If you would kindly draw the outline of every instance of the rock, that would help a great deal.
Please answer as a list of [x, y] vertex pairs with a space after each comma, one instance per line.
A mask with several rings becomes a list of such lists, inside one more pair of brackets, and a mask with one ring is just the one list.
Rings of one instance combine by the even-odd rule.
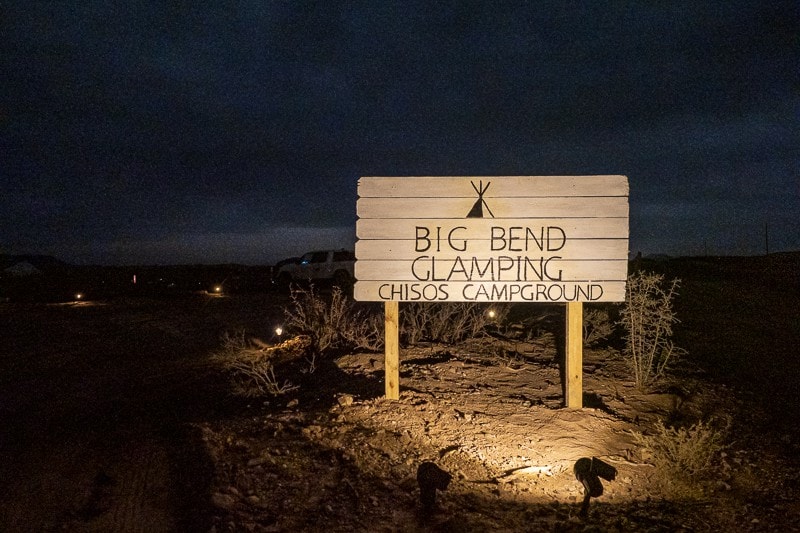
[[231, 495], [217, 492], [213, 494], [211, 500], [213, 505], [218, 508], [229, 511], [232, 510], [236, 503], [236, 499]]
[[249, 467], [253, 467], [261, 465], [268, 461], [268, 458], [264, 457], [257, 457], [249, 460], [248, 459], [247, 466]]
[[304, 436], [312, 438], [321, 434], [322, 432], [322, 427], [318, 425], [313, 425], [303, 428], [302, 432]]
[[354, 402], [354, 398], [352, 395], [348, 394], [342, 394], [337, 397], [337, 401], [340, 406], [344, 407], [351, 406]]

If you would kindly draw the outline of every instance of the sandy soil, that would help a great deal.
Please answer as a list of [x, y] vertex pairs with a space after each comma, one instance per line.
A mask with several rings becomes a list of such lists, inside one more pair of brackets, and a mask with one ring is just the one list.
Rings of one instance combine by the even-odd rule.
[[[77, 305], [0, 304], [0, 320], [4, 341], [0, 346], [0, 480], [0, 531], [800, 531], [798, 436], [794, 406], [774, 407], [791, 395], [791, 375], [779, 380], [780, 369], [764, 369], [782, 396], [763, 387], [742, 387], [742, 366], [703, 366], [723, 348], [730, 359], [747, 359], [739, 340], [758, 338], [770, 343], [771, 353], [789, 357], [798, 327], [796, 311], [776, 328], [766, 312], [786, 287], [756, 287], [764, 297], [755, 301], [743, 285], [736, 294], [722, 289], [732, 281], [715, 277], [708, 283], [684, 270], [693, 293], [678, 304], [685, 320], [678, 339], [691, 340], [698, 356], [676, 368], [671, 380], [646, 393], [635, 388], [616, 349], [586, 349], [584, 371], [584, 410], [562, 409], [563, 394], [556, 339], [559, 318], [529, 343], [487, 338], [456, 346], [424, 345], [401, 350], [401, 399], [394, 402], [383, 399], [383, 356], [375, 353], [350, 353], [319, 362], [314, 373], [286, 373], [300, 388], [284, 397], [244, 400], [232, 397], [221, 370], [210, 361], [223, 333], [245, 329], [255, 336], [268, 339], [286, 301], [270, 295], [217, 298], [201, 295], [165, 300], [123, 299]], [[733, 421], [717, 479], [705, 485], [705, 492], [688, 501], [667, 497], [654, 468], [634, 442], [632, 431], [651, 431], [657, 419], [676, 421], [727, 419]], [[604, 494], [592, 500], [586, 518], [578, 515], [584, 492], [573, 471], [576, 460], [594, 456], [617, 468], [616, 480], [603, 482]], [[417, 470], [422, 462], [432, 462], [453, 476], [447, 490], [438, 492], [435, 511], [421, 507]], [[746, 305], [751, 318], [722, 320], [717, 313], [730, 306], [734, 294]], [[713, 318], [713, 332], [704, 317]]]

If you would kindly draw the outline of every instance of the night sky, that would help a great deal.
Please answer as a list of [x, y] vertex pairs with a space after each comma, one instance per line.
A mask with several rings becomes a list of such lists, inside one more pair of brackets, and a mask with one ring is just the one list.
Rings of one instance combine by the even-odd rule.
[[542, 2], [273, 2], [269, 1], [209, 2], [124, 2], [106, 0], [74, 2], [0, 2], [0, 253], [43, 253], [77, 264], [268, 263], [312, 249], [354, 245], [357, 178], [361, 176], [625, 174], [630, 178], [631, 253], [700, 254], [763, 254], [768, 226], [771, 251], [800, 250], [799, 20], [796, 1]]

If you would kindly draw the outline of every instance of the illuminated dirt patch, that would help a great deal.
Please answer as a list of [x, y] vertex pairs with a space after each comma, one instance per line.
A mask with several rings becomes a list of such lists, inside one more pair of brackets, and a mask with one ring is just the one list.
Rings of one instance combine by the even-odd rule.
[[[679, 506], [660, 509], [654, 523], [650, 501], [662, 497], [650, 480], [655, 468], [638, 457], [631, 431], [642, 428], [637, 422], [669, 416], [668, 392], [650, 402], [649, 395], [637, 392], [631, 383], [618, 376], [625, 364], [614, 353], [587, 351], [585, 388], [588, 407], [578, 411], [564, 409], [553, 339], [545, 336], [535, 344], [518, 344], [513, 354], [502, 353], [491, 340], [466, 346], [406, 349], [401, 354], [401, 395], [398, 402], [382, 398], [383, 363], [381, 354], [349, 354], [336, 360], [329, 380], [317, 375], [320, 388], [307, 393], [333, 405], [319, 410], [296, 400], [277, 399], [285, 408], [254, 411], [254, 417], [238, 419], [237, 426], [204, 424], [205, 443], [218, 470], [212, 496], [217, 527], [233, 522], [247, 528], [274, 530], [344, 531], [493, 530], [519, 531], [561, 528], [580, 530], [588, 521], [624, 529], [652, 526], [668, 527], [683, 520]], [[572, 471], [576, 460], [596, 456], [617, 469], [616, 480], [603, 482], [604, 493], [591, 501], [588, 518], [578, 517], [585, 490]], [[430, 461], [454, 477], [446, 491], [437, 494], [437, 513], [423, 513], [416, 475], [420, 464]], [[688, 412], [701, 399], [694, 399], [682, 407]]]

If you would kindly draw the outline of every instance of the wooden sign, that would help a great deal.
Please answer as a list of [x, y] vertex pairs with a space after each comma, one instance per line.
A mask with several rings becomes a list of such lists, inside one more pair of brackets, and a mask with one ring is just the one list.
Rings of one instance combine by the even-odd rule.
[[363, 301], [577, 302], [624, 301], [628, 259], [628, 182], [626, 176], [522, 176], [518, 177], [362, 177], [358, 183], [356, 260], [354, 298]]

